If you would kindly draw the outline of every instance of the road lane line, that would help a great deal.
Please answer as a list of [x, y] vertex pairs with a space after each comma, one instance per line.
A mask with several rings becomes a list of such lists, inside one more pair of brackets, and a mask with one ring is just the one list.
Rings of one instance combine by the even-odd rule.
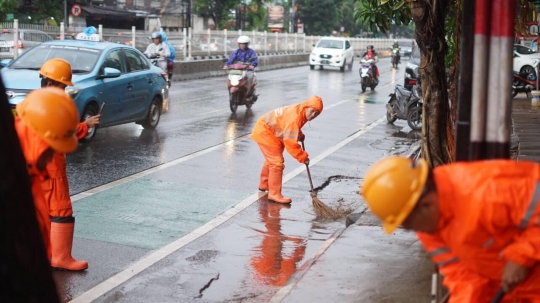
[[[261, 193], [257, 193], [250, 196], [239, 203], [198, 228], [186, 235], [180, 238], [158, 250], [153, 252], [144, 258], [136, 262], [127, 268], [104, 281], [85, 292], [71, 301], [75, 303], [87, 302], [91, 302], [124, 283], [138, 274], [185, 246], [206, 234], [230, 219], [254, 203], [265, 194]], [[325, 158], [380, 124], [387, 119], [383, 116], [369, 125], [365, 128], [354, 133], [334, 146], [315, 157], [310, 160], [310, 165], [314, 165], [321, 161]], [[305, 171], [305, 166], [301, 165], [291, 172], [284, 176], [284, 183]], [[200, 152], [207, 153], [221, 147], [221, 144]], [[197, 153], [190, 155], [193, 159]], [[187, 161], [183, 157], [181, 162]]]

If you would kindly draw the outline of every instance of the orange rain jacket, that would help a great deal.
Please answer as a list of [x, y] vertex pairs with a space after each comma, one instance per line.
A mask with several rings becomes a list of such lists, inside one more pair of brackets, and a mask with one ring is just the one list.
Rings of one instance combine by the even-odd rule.
[[50, 229], [49, 205], [42, 190], [42, 182], [48, 177], [45, 170], [40, 172], [37, 168], [37, 162], [40, 156], [49, 148], [48, 144], [44, 141], [32, 131], [31, 131], [20, 117], [15, 117], [15, 127], [27, 165], [27, 169], [30, 177], [32, 192], [36, 214], [49, 259], [51, 259]]
[[[493, 160], [468, 163], [459, 163], [438, 167], [433, 170], [439, 199], [439, 219], [437, 232], [432, 235], [418, 233], [419, 238], [444, 276], [444, 283], [451, 292], [450, 303], [489, 302], [500, 287], [503, 268], [508, 260], [530, 268], [528, 278], [520, 284], [510, 293], [505, 296], [503, 302], [540, 302], [540, 266], [538, 262], [540, 258], [540, 166], [536, 163], [505, 160]], [[519, 301], [525, 299], [529, 301]]]
[[318, 96], [313, 96], [301, 103], [279, 108], [267, 113], [258, 120], [251, 134], [251, 138], [259, 144], [276, 147], [280, 147], [284, 145], [289, 154], [302, 163], [308, 158], [308, 153], [304, 151], [298, 143], [299, 139], [303, 136], [301, 129], [307, 121], [304, 112], [308, 106], [317, 110], [321, 113], [323, 109], [322, 99]]
[[[72, 211], [66, 167], [66, 155], [63, 153], [56, 152], [53, 157], [52, 161], [48, 163], [46, 169], [50, 178], [43, 181], [42, 188], [50, 207], [50, 215], [56, 217], [68, 217], [72, 216]], [[78, 139], [84, 138], [88, 133], [88, 125], [84, 122], [82, 122], [77, 125], [76, 135]]]

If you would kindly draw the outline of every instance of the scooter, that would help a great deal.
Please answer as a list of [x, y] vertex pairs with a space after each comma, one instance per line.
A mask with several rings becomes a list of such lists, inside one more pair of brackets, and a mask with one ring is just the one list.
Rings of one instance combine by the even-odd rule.
[[519, 93], [523, 93], [521, 92], [527, 93], [527, 94], [536, 89], [536, 77], [537, 76], [532, 73], [519, 73], [515, 71], [513, 71], [512, 94], [512, 98], [513, 98]]
[[390, 94], [390, 100], [386, 106], [387, 112], [386, 116], [389, 123], [392, 123], [399, 119], [407, 120], [408, 125], [414, 130], [420, 130], [422, 127], [422, 112], [423, 100], [421, 94], [421, 88], [419, 82], [413, 86], [412, 91], [409, 91], [399, 84], [395, 86], [395, 90], [393, 94]]
[[[170, 81], [172, 74], [173, 73], [169, 74], [168, 67], [164, 69], [161, 67], [159, 65], [160, 54], [158, 53], [154, 53], [149, 56], [150, 61], [153, 65], [158, 67], [162, 69], [162, 74], [164, 74], [166, 75], [166, 79], [167, 85], [170, 89], [171, 86], [171, 81]], [[159, 49], [160, 52], [163, 49]]]
[[375, 81], [375, 79], [373, 75], [373, 71], [372, 66], [374, 65], [375, 61], [376, 60], [371, 59], [367, 60], [363, 59], [360, 61], [361, 65], [360, 70], [359, 70], [361, 82], [362, 92], [366, 91], [367, 87], [371, 87], [372, 92], [378, 84], [378, 81]]
[[[227, 87], [229, 92], [229, 103], [231, 112], [235, 113], [239, 105], [245, 105], [249, 110], [257, 100], [259, 96], [255, 94], [256, 83], [257, 84], [254, 71], [248, 71], [249, 64], [255, 60], [252, 57], [247, 63], [241, 62], [236, 62], [228, 67], [229, 72], [228, 73]], [[248, 87], [248, 72], [252, 72], [253, 75], [251, 87]]]
[[400, 63], [400, 52], [399, 48], [393, 48], [392, 51], [392, 66], [393, 68], [397, 68], [399, 63]]

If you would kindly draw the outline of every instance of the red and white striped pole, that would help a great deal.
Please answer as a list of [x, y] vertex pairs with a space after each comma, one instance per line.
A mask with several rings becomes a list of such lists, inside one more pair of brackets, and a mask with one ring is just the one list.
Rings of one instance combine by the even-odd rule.
[[471, 109], [471, 121], [470, 138], [471, 142], [470, 151], [470, 160], [484, 159], [486, 154], [485, 149], [485, 118], [486, 108], [487, 86], [489, 51], [489, 46], [490, 8], [491, 0], [476, 0], [475, 28], [474, 45], [474, 53], [473, 76], [472, 104]]
[[514, 24], [516, 8], [516, 4], [515, 0], [493, 0], [491, 6], [491, 29], [489, 60], [490, 64], [489, 68], [487, 114], [486, 136], [487, 146], [487, 158], [491, 159], [496, 158], [510, 158], [511, 109], [511, 89], [513, 66], [513, 48]]

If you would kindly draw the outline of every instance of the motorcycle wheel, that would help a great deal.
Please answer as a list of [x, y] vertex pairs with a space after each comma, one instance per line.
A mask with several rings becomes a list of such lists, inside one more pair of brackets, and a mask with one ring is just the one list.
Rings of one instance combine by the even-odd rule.
[[232, 94], [230, 94], [229, 102], [230, 104], [230, 109], [232, 113], [235, 113], [238, 107], [237, 98], [237, 96]]
[[361, 88], [362, 86], [362, 92], [366, 92], [367, 86], [364, 84], [362, 84]]
[[247, 102], [246, 104], [246, 108], [248, 109], [252, 109], [251, 108], [253, 104], [253, 102]]
[[407, 117], [407, 122], [409, 126], [411, 129], [416, 130], [421, 130], [422, 126], [422, 119], [421, 108], [420, 104], [416, 103], [409, 107]]
[[515, 98], [517, 96], [518, 92], [514, 89], [512, 89], [512, 98]]
[[[393, 117], [387, 109], [386, 117], [388, 122], [391, 123], [395, 122], [397, 119], [397, 115], [394, 116]], [[394, 101], [391, 103], [390, 104], [392, 105], [396, 102]]]

